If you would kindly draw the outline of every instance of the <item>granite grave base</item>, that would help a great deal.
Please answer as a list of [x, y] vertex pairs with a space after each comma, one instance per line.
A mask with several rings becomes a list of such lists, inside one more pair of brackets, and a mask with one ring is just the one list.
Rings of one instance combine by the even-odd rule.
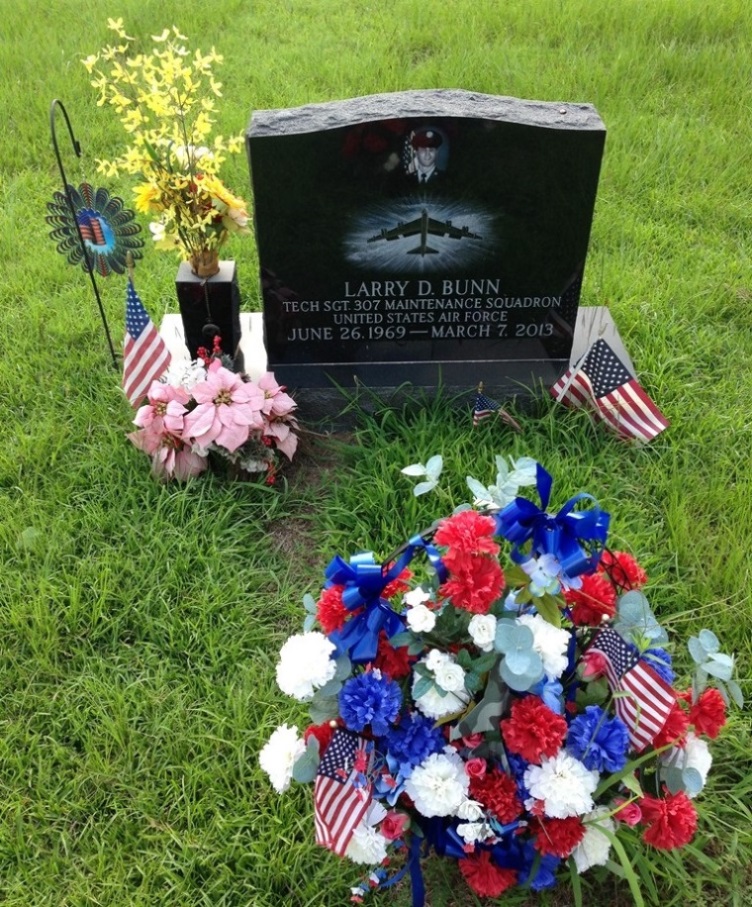
[[[505, 405], [511, 403], [525, 410], [560, 377], [567, 367], [581, 357], [598, 338], [606, 340], [628, 369], [635, 374], [631, 360], [623, 344], [613, 317], [606, 306], [579, 307], [578, 314], [570, 359], [552, 364], [549, 376], [532, 378], [522, 367], [514, 378], [502, 381], [494, 380], [494, 364], [452, 362], [446, 371], [441, 363], [408, 362], [388, 363], [375, 372], [368, 371], [379, 364], [365, 363], [355, 369], [352, 365], [345, 373], [333, 374], [328, 386], [307, 386], [303, 372], [292, 380], [288, 373], [277, 372], [277, 378], [285, 382], [298, 403], [300, 420], [306, 425], [325, 430], [338, 430], [354, 427], [359, 410], [371, 412], [390, 407], [416, 406], [440, 393], [452, 408], [470, 410], [478, 382], [482, 381], [486, 395]], [[264, 347], [262, 313], [241, 313], [241, 347], [248, 375], [255, 380], [267, 369], [267, 355]], [[188, 359], [179, 315], [166, 315], [159, 330], [175, 361]], [[426, 379], [426, 365], [435, 366]]]

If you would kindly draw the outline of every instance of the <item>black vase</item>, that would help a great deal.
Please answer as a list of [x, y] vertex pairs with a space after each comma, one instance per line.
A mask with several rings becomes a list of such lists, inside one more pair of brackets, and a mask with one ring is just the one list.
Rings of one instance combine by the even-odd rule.
[[243, 356], [240, 346], [241, 333], [240, 324], [240, 295], [235, 261], [219, 261], [219, 273], [207, 278], [197, 276], [192, 270], [189, 262], [182, 262], [179, 267], [176, 282], [176, 287], [185, 340], [191, 359], [196, 359], [200, 346], [212, 351], [214, 336], [218, 334], [221, 339], [222, 351], [232, 358], [234, 370], [240, 373], [244, 368]]

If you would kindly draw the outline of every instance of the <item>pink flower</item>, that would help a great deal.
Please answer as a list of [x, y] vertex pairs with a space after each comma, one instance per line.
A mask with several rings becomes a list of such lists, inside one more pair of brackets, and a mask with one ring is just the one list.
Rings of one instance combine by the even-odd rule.
[[263, 428], [262, 410], [264, 403], [264, 392], [253, 383], [243, 381], [240, 376], [223, 367], [218, 360], [213, 360], [208, 367], [206, 380], [195, 385], [192, 390], [192, 394], [198, 405], [194, 410], [186, 415], [184, 421], [184, 433], [193, 440], [196, 447], [205, 450], [213, 443], [226, 448], [230, 452], [235, 451], [247, 441], [251, 430]]
[[379, 826], [379, 830], [386, 839], [391, 841], [401, 837], [409, 824], [409, 817], [406, 813], [395, 811], [389, 811]]
[[180, 436], [165, 431], [159, 433], [143, 430], [127, 435], [134, 445], [151, 456], [153, 473], [158, 478], [165, 481], [174, 478], [183, 481], [204, 471], [207, 467], [207, 458], [193, 452]]
[[298, 437], [292, 430], [291, 426], [297, 426], [293, 419], [290, 423], [279, 420], [269, 422], [265, 427], [263, 433], [264, 437], [273, 438], [275, 447], [291, 461], [298, 445]]
[[607, 662], [604, 656], [597, 652], [587, 651], [583, 655], [580, 661], [582, 668], [582, 676], [583, 680], [588, 681], [594, 680], [601, 676], [605, 675], [607, 671]]
[[613, 817], [618, 821], [622, 822], [631, 827], [634, 827], [642, 821], [642, 812], [637, 802], [629, 802], [622, 799], [617, 799], [614, 804], [617, 809]]
[[485, 759], [478, 757], [470, 759], [465, 763], [466, 774], [472, 779], [481, 779], [485, 776], [487, 768], [487, 764]]
[[134, 424], [150, 432], [159, 435], [165, 430], [177, 433], [182, 433], [182, 418], [185, 413], [185, 406], [190, 398], [189, 394], [182, 388], [156, 381], [151, 384], [148, 394], [148, 403], [139, 408], [134, 419]]
[[277, 383], [273, 373], [267, 371], [257, 382], [258, 387], [264, 392], [263, 412], [272, 419], [289, 415], [297, 406], [294, 400], [284, 392], [285, 388]]

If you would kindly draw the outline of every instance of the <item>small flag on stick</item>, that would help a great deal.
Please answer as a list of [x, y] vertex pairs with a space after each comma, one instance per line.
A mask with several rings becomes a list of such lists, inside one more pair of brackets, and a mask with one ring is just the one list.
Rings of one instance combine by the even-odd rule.
[[169, 367], [171, 357], [166, 345], [150, 319], [135, 289], [131, 275], [129, 273], [126, 302], [126, 331], [124, 345], [123, 377], [122, 384], [125, 394], [132, 406], [136, 407], [140, 404], [153, 381], [159, 379]]
[[670, 424], [605, 340], [599, 338], [575, 365], [569, 368], [553, 386], [550, 392], [557, 401], [573, 407], [590, 409], [593, 415], [604, 422], [623, 437], [651, 441]]
[[613, 693], [621, 694], [614, 698], [615, 711], [627, 727], [632, 748], [639, 753], [653, 742], [657, 734], [662, 730], [675, 703], [675, 692], [644, 659], [640, 659], [635, 649], [613, 628], [604, 628], [597, 633], [586, 652], [600, 655], [605, 660], [607, 681]]
[[483, 383], [479, 382], [473, 409], [473, 426], [475, 427], [483, 420], [495, 414], [505, 422], [517, 431], [521, 433], [521, 426], [503, 409], [499, 403], [488, 397], [483, 392]]
[[318, 768], [314, 789], [315, 842], [339, 855], [343, 856], [356, 828], [365, 814], [371, 801], [372, 782], [369, 777], [373, 754], [365, 739], [352, 732], [339, 728], [335, 732], [325, 751]]

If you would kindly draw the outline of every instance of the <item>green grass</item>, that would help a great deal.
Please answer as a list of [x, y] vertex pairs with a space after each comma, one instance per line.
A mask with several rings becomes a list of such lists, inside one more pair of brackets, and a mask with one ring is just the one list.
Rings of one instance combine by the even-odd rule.
[[[537, 456], [554, 475], [554, 505], [585, 488], [613, 513], [612, 540], [632, 550], [650, 572], [649, 600], [679, 641], [707, 625], [738, 655], [739, 674], [750, 697], [752, 485], [752, 320], [751, 211], [748, 49], [752, 10], [743, 0], [712, 4], [699, 1], [459, 0], [439, 6], [415, 0], [223, 0], [211, 6], [126, 0], [105, 10], [93, 0], [17, 0], [0, 17], [4, 126], [0, 139], [0, 341], [0, 395], [5, 426], [0, 456], [0, 899], [10, 907], [56, 905], [264, 907], [344, 905], [357, 872], [314, 846], [309, 789], [277, 798], [258, 768], [257, 752], [276, 724], [306, 718], [273, 684], [276, 650], [301, 621], [303, 593], [316, 592], [329, 557], [370, 548], [382, 557], [447, 508], [446, 499], [413, 499], [400, 467], [442, 451], [446, 458], [444, 493], [462, 501], [466, 473], [491, 478], [494, 453]], [[645, 386], [673, 422], [670, 430], [645, 449], [624, 446], [580, 415], [543, 402], [516, 436], [489, 422], [476, 429], [441, 402], [413, 412], [366, 415], [346, 440], [311, 439], [279, 490], [207, 479], [183, 487], [154, 485], [145, 460], [125, 439], [130, 412], [118, 388], [86, 277], [66, 265], [46, 236], [45, 205], [60, 184], [48, 132], [48, 106], [55, 96], [65, 102], [85, 154], [79, 165], [59, 133], [70, 181], [95, 180], [93, 158], [110, 156], [123, 139], [112, 116], [97, 107], [80, 60], [107, 41], [106, 15], [123, 16], [129, 31], [147, 35], [175, 23], [204, 51], [213, 45], [225, 56], [219, 132], [241, 131], [253, 110], [408, 88], [455, 87], [519, 97], [593, 102], [609, 128], [584, 289], [586, 304], [609, 304]], [[750, 721], [737, 713], [717, 745], [709, 789], [697, 800], [702, 824], [693, 851], [642, 863], [662, 906], [752, 903]], [[139, 289], [155, 320], [176, 308], [173, 258], [148, 251], [136, 274]], [[431, 907], [476, 905], [450, 867], [433, 862], [427, 867]], [[254, 242], [249, 238], [232, 241], [247, 310], [260, 308]], [[590, 903], [629, 904], [626, 882], [588, 872], [582, 883]], [[103, 301], [118, 345], [123, 332], [123, 281], [102, 284]], [[534, 901], [520, 891], [505, 898], [512, 907], [571, 904], [567, 883]], [[247, 197], [251, 187], [241, 155], [226, 168], [228, 184]], [[401, 907], [411, 902], [405, 887], [382, 896], [381, 903]], [[128, 183], [115, 186], [129, 200]]]

